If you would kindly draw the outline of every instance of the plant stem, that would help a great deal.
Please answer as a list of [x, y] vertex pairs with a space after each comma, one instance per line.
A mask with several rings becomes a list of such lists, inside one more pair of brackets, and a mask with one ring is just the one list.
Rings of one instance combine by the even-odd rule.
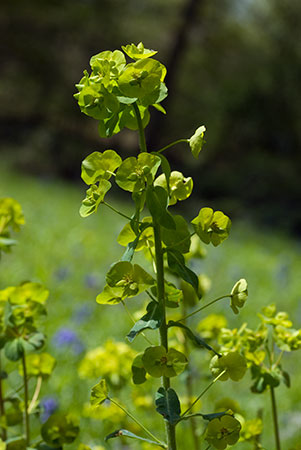
[[199, 312], [203, 310], [209, 306], [222, 299], [231, 297], [231, 295], [224, 295], [226, 296], [222, 296], [212, 301], [200, 308], [184, 317], [178, 320], [179, 321], [185, 321], [186, 319], [191, 317]]
[[190, 406], [182, 415], [181, 413], [181, 417], [185, 416], [193, 407], [201, 398], [212, 386], [226, 371], [227, 370], [223, 370], [212, 382], [208, 385], [196, 399]]
[[[1, 420], [5, 415], [5, 410], [3, 392], [3, 386], [2, 381], [3, 381], [2, 377], [1, 375], [0, 381], [0, 412]], [[1, 431], [1, 437], [3, 441], [6, 441], [7, 437], [6, 429], [3, 427]], [[0, 372], [1, 374], [2, 376], [1, 352], [0, 351]]]
[[189, 141], [189, 139], [181, 139], [177, 140], [169, 144], [161, 149], [157, 151], [157, 153], [161, 153], [167, 149], [180, 143], [185, 143], [183, 142], [188, 143]]
[[144, 130], [141, 117], [140, 111], [138, 106], [136, 102], [132, 104], [134, 105], [133, 106], [137, 120], [138, 125], [139, 135], [140, 151], [143, 152], [147, 152], [147, 150], [145, 136]]
[[24, 386], [24, 403], [25, 423], [25, 431], [26, 447], [30, 447], [30, 425], [29, 421], [28, 404], [29, 399], [28, 392], [28, 382], [27, 375], [26, 360], [25, 353], [23, 350], [22, 359], [23, 374]]
[[141, 423], [127, 410], [121, 405], [116, 401], [109, 397], [108, 396], [108, 400], [109, 400], [119, 408], [129, 417], [142, 429], [155, 441], [163, 448], [166, 448], [166, 445], [157, 438]]
[[108, 203], [104, 201], [102, 203], [106, 206], [110, 208], [113, 211], [123, 217], [127, 219], [127, 220], [131, 220], [131, 218], [125, 214], [121, 212], [112, 206]]
[[42, 378], [40, 375], [37, 380], [37, 382], [35, 390], [31, 401], [28, 408], [28, 413], [30, 413], [34, 407], [36, 402], [38, 399], [40, 393], [42, 382]]
[[270, 387], [271, 400], [272, 406], [272, 412], [274, 428], [275, 441], [276, 445], [276, 450], [281, 450], [280, 439], [279, 429], [278, 422], [277, 407], [276, 403], [275, 392], [273, 387]]
[[[165, 293], [164, 288], [164, 267], [163, 252], [161, 238], [161, 228], [159, 224], [154, 222], [154, 230], [155, 252], [156, 271], [157, 279], [157, 296], [158, 302], [162, 305], [163, 315], [162, 319], [162, 323], [159, 330], [160, 334], [160, 345], [165, 347], [166, 351], [168, 351], [168, 329], [166, 321]], [[165, 421], [168, 449], [171, 450], [177, 450], [176, 442], [175, 425], [170, 424], [168, 421]], [[161, 379], [163, 387], [167, 390], [170, 386], [170, 379], [164, 375]]]

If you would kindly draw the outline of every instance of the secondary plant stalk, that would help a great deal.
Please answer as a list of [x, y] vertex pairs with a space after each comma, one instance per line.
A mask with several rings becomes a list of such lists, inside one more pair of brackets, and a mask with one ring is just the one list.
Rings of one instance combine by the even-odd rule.
[[140, 151], [143, 152], [147, 152], [146, 142], [145, 137], [141, 116], [139, 108], [136, 102], [132, 104], [133, 105], [135, 113], [137, 120], [139, 132]]
[[[2, 374], [1, 356], [1, 352], [0, 355], [0, 395], [0, 412], [1, 420], [5, 415], [5, 411], [3, 393], [3, 386], [2, 379], [3, 381]], [[3, 427], [1, 431], [1, 436], [3, 441], [6, 441], [7, 437], [6, 429]]]
[[[160, 345], [164, 346], [167, 352], [168, 350], [168, 330], [166, 320], [165, 294], [164, 287], [164, 265], [162, 245], [161, 238], [161, 228], [158, 223], [154, 223], [154, 231], [155, 253], [156, 270], [157, 280], [157, 296], [158, 302], [162, 305], [163, 315], [162, 319], [162, 323], [159, 330], [160, 334]], [[166, 432], [167, 438], [168, 450], [177, 450], [176, 441], [175, 425], [170, 424], [168, 421], [165, 421]], [[161, 380], [163, 387], [167, 390], [170, 386], [170, 379], [164, 375]]]
[[275, 392], [273, 387], [270, 387], [271, 400], [272, 406], [272, 412], [274, 428], [275, 442], [276, 446], [276, 450], [281, 450], [280, 438], [278, 420], [277, 407], [276, 403]]
[[30, 425], [29, 421], [28, 404], [29, 400], [28, 389], [28, 385], [27, 372], [26, 363], [25, 352], [23, 352], [22, 357], [23, 378], [24, 382], [24, 407], [25, 427], [25, 433], [26, 447], [30, 447]]

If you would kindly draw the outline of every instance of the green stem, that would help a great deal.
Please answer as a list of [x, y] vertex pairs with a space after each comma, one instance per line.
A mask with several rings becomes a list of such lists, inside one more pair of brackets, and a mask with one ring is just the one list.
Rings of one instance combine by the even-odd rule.
[[193, 407], [203, 396], [212, 386], [219, 378], [223, 376], [226, 371], [227, 370], [223, 370], [212, 382], [208, 385], [196, 399], [185, 412], [181, 414], [181, 417], [184, 417]]
[[[0, 382], [0, 413], [1, 419], [4, 418], [5, 414], [5, 410], [3, 392], [3, 380], [1, 375]], [[3, 441], [6, 441], [7, 437], [6, 429], [3, 427], [1, 431], [1, 437]], [[0, 355], [0, 372], [2, 375], [1, 353]]]
[[131, 217], [128, 216], [115, 208], [108, 203], [104, 201], [102, 203], [106, 206], [110, 208], [110, 209], [124, 218], [128, 219], [126, 220], [131, 220]]
[[37, 382], [35, 390], [31, 401], [28, 408], [28, 413], [30, 413], [34, 408], [39, 396], [41, 390], [42, 382], [42, 378], [40, 375], [37, 380]]
[[161, 149], [157, 151], [157, 153], [161, 153], [167, 149], [180, 143], [185, 143], [183, 142], [188, 143], [189, 141], [189, 139], [181, 139], [177, 140], [169, 144]]
[[[168, 351], [168, 329], [166, 321], [165, 293], [164, 286], [164, 264], [162, 244], [161, 237], [161, 228], [159, 224], [154, 221], [154, 231], [155, 253], [156, 272], [157, 280], [157, 296], [158, 302], [162, 305], [163, 315], [162, 319], [162, 323], [159, 330], [160, 336], [160, 345], [165, 347], [166, 351]], [[170, 424], [168, 421], [165, 421], [168, 449], [171, 450], [177, 450], [176, 440], [175, 425]], [[170, 379], [164, 375], [161, 380], [163, 387], [167, 390], [170, 386]]]
[[143, 152], [147, 152], [147, 150], [145, 136], [144, 130], [141, 117], [140, 111], [138, 106], [136, 102], [133, 104], [134, 111], [137, 119], [139, 134], [140, 151]]
[[270, 387], [271, 400], [272, 406], [272, 412], [274, 428], [275, 441], [276, 445], [276, 450], [281, 450], [280, 440], [279, 427], [278, 422], [277, 407], [276, 403], [275, 392], [273, 387]]
[[26, 447], [30, 447], [30, 427], [28, 409], [29, 396], [28, 393], [28, 382], [27, 375], [26, 360], [25, 353], [23, 350], [22, 359], [23, 374], [24, 386], [24, 403], [25, 423], [25, 433]]
[[155, 441], [163, 448], [167, 448], [166, 445], [155, 436], [137, 419], [127, 410], [121, 405], [116, 401], [109, 397], [108, 396], [108, 400], [109, 400], [119, 408], [129, 417], [142, 429]]
[[188, 315], [178, 320], [179, 321], [185, 321], [186, 319], [191, 317], [201, 311], [213, 304], [222, 299], [227, 298], [231, 298], [231, 295], [224, 295], [226, 296], [222, 296], [212, 301]]

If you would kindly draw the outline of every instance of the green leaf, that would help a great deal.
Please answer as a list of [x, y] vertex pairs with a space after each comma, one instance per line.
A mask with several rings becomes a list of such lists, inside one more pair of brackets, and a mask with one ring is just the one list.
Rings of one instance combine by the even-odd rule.
[[165, 420], [167, 420], [170, 424], [175, 425], [180, 419], [181, 410], [180, 403], [179, 399], [175, 391], [171, 388], [165, 389], [164, 387], [160, 387], [157, 391], [155, 401], [156, 407], [156, 411], [163, 416]]
[[190, 222], [193, 224], [193, 225], [196, 232], [200, 238], [205, 244], [209, 244], [210, 242], [215, 246], [216, 246], [223, 242], [229, 235], [230, 230], [231, 226], [231, 220], [225, 214], [220, 211], [214, 212], [211, 208], [205, 207], [200, 210], [198, 216]]
[[151, 184], [160, 165], [161, 161], [159, 157], [145, 152], [141, 152], [137, 158], [133, 157], [126, 158], [119, 167], [117, 171], [115, 180], [118, 185], [123, 189], [132, 192], [136, 192], [140, 191], [144, 189], [146, 184]]
[[163, 309], [161, 305], [155, 301], [151, 301], [147, 306], [147, 313], [138, 321], [134, 325], [127, 336], [128, 339], [131, 343], [137, 335], [146, 329], [150, 329], [154, 330], [160, 328], [163, 318]]
[[221, 355], [217, 352], [200, 337], [197, 334], [193, 333], [191, 329], [185, 325], [180, 322], [176, 322], [171, 320], [168, 323], [168, 327], [177, 327], [182, 328], [185, 332], [187, 336], [195, 345], [199, 347], [203, 347], [210, 351], [211, 351], [216, 354], [214, 355], [221, 356]]
[[101, 379], [96, 385], [92, 387], [90, 399], [90, 402], [92, 406], [100, 406], [108, 397], [108, 391], [105, 379]]
[[21, 338], [17, 338], [7, 342], [4, 347], [5, 356], [11, 361], [15, 361], [19, 360], [22, 356], [24, 352], [23, 344], [23, 340]]
[[121, 258], [121, 261], [126, 261], [131, 262], [138, 244], [140, 236], [138, 235], [132, 242], [128, 243], [126, 250]]
[[[185, 177], [181, 172], [175, 171], [171, 171], [169, 178], [169, 190], [170, 198], [169, 205], [173, 205], [177, 203], [177, 201], [183, 201], [187, 199], [191, 195], [193, 187], [193, 181], [191, 177]], [[162, 174], [155, 179], [154, 185], [162, 186], [165, 190], [167, 188], [166, 175]]]
[[25, 439], [22, 437], [15, 437], [7, 439], [6, 444], [6, 448], [5, 446], [4, 450], [26, 450], [27, 448]]
[[198, 287], [199, 283], [197, 275], [190, 269], [185, 265], [185, 260], [183, 255], [178, 250], [172, 249], [167, 248], [167, 256], [168, 266], [170, 270], [178, 275], [182, 279], [191, 285], [195, 290], [198, 294]]
[[143, 365], [145, 369], [151, 376], [156, 377], [164, 376], [169, 377], [173, 377], [178, 375], [184, 371], [187, 365], [187, 360], [184, 354], [172, 348], [167, 352], [163, 346], [154, 346], [152, 347], [148, 347], [144, 352], [142, 359]]
[[121, 302], [123, 298], [123, 288], [119, 287], [117, 287], [113, 288], [107, 285], [106, 284], [103, 290], [96, 298], [96, 302], [100, 304], [108, 304], [112, 305], [117, 304]]
[[89, 185], [94, 184], [102, 179], [109, 180], [114, 172], [120, 165], [122, 161], [121, 157], [113, 150], [107, 150], [103, 153], [99, 152], [94, 152], [84, 159], [81, 170], [81, 176], [84, 182]]
[[105, 441], [109, 440], [110, 439], [120, 437], [122, 436], [138, 440], [146, 442], [150, 444], [153, 444], [157, 446], [159, 445], [158, 442], [150, 440], [149, 439], [138, 436], [131, 432], [127, 430], [123, 429], [119, 429], [112, 433], [111, 433], [105, 437]]
[[143, 384], [146, 380], [146, 371], [143, 365], [142, 359], [143, 353], [141, 353], [137, 355], [133, 361], [131, 369], [132, 371], [132, 379], [134, 384]]
[[177, 250], [182, 253], [188, 253], [190, 249], [191, 240], [190, 238], [190, 234], [187, 223], [184, 218], [180, 215], [174, 215], [173, 218], [176, 227], [175, 230], [170, 229], [162, 228], [162, 240], [166, 246], [171, 248]]
[[106, 194], [112, 186], [110, 182], [104, 178], [99, 181], [99, 185], [93, 184], [86, 192], [86, 198], [82, 202], [79, 213], [82, 217], [86, 217], [97, 211], [99, 204], [103, 201]]
[[38, 332], [34, 333], [33, 333], [26, 337], [26, 339], [23, 339], [23, 346], [25, 351], [33, 351], [38, 350], [42, 348], [45, 342], [45, 336], [43, 333]]
[[131, 58], [135, 60], [137, 60], [147, 58], [154, 56], [157, 52], [157, 51], [152, 50], [144, 48], [144, 46], [142, 42], [140, 42], [137, 46], [133, 43], [126, 46], [122, 46], [122, 50]]
[[171, 214], [167, 211], [168, 201], [168, 196], [167, 191], [163, 188], [159, 186], [149, 186], [146, 192], [146, 200], [147, 206], [153, 218], [157, 222], [162, 226], [170, 230], [176, 229], [176, 225]]
[[197, 158], [204, 145], [206, 141], [204, 139], [204, 134], [206, 130], [205, 126], [200, 126], [195, 132], [193, 136], [188, 140], [190, 145], [191, 151], [194, 157]]
[[247, 366], [245, 358], [236, 351], [232, 351], [220, 357], [218, 356], [213, 357], [210, 363], [210, 369], [214, 377], [217, 377], [222, 371], [226, 370], [227, 371], [218, 379], [222, 381], [226, 381], [229, 377], [234, 381], [238, 381], [243, 378], [247, 370]]
[[41, 430], [41, 435], [45, 442], [51, 446], [56, 447], [60, 447], [65, 444], [70, 444], [75, 440], [79, 433], [79, 422], [77, 418], [70, 414], [65, 414], [55, 413], [49, 417], [47, 421], [42, 425]]

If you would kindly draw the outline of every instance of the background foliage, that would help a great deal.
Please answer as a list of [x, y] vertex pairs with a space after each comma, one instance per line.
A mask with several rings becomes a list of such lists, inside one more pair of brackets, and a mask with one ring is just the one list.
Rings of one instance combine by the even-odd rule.
[[[180, 156], [173, 162], [182, 168], [184, 163], [195, 178], [202, 172], [199, 194], [214, 206], [217, 199], [219, 208], [226, 209], [231, 216], [244, 212], [253, 218], [259, 218], [268, 225], [278, 225], [300, 234], [301, 219], [300, 210], [294, 206], [300, 199], [299, 177], [301, 136], [298, 125], [301, 119], [300, 78], [300, 32], [301, 6], [299, 0], [221, 0], [217, 3], [206, 0], [154, 0], [150, 2], [134, 0], [75, 0], [14, 1], [3, 0], [0, 11], [2, 51], [0, 98], [2, 106], [0, 114], [1, 154], [26, 170], [52, 177], [57, 175], [77, 179], [80, 162], [92, 147], [101, 151], [107, 143], [99, 142], [95, 123], [81, 117], [75, 102], [70, 101], [74, 88], [74, 81], [87, 65], [89, 57], [104, 48], [118, 48], [122, 43], [143, 41], [147, 47], [159, 49], [160, 60], [168, 67], [169, 77], [166, 81], [171, 94], [164, 104], [169, 114], [159, 122], [154, 117], [147, 129], [149, 142], [154, 149], [161, 143], [167, 143], [176, 129], [179, 137], [188, 137], [199, 123], [206, 123], [209, 150], [202, 155], [198, 165]], [[137, 144], [131, 133], [125, 132], [113, 139], [112, 146], [123, 153], [134, 154]]]

